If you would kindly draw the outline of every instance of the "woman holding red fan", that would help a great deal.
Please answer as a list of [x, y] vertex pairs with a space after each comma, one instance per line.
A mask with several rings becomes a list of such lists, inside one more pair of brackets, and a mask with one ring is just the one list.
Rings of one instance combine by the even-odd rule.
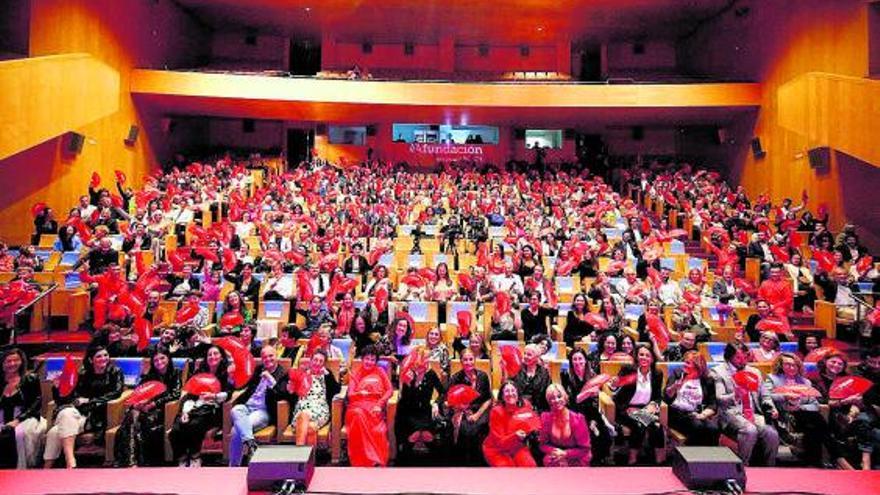
[[835, 384], [850, 376], [847, 370], [848, 362], [846, 356], [838, 351], [832, 351], [817, 362], [818, 374], [812, 378], [813, 387], [821, 393], [818, 401], [830, 407], [830, 416], [828, 422], [831, 430], [831, 434], [837, 443], [838, 451], [850, 458], [848, 450], [854, 449], [854, 445], [847, 443], [846, 439], [851, 434], [850, 426], [861, 410], [863, 405], [863, 396], [859, 393], [837, 394]]
[[389, 458], [389, 446], [385, 414], [385, 407], [394, 390], [387, 372], [377, 365], [380, 355], [379, 349], [371, 345], [363, 349], [362, 366], [351, 374], [347, 398], [348, 402], [345, 420], [348, 431], [348, 452], [351, 466], [360, 467], [369, 467], [386, 466]]
[[591, 465], [604, 465], [608, 460], [611, 444], [611, 436], [605, 420], [599, 409], [599, 392], [603, 384], [612, 378], [606, 375], [598, 375], [591, 369], [588, 354], [583, 348], [577, 348], [569, 356], [569, 368], [561, 372], [561, 384], [569, 399], [568, 408], [582, 415], [587, 419], [591, 437]]
[[207, 350], [205, 358], [201, 360], [195, 371], [196, 374], [206, 373], [214, 376], [219, 384], [217, 391], [201, 391], [197, 394], [187, 392], [179, 414], [175, 420], [169, 436], [174, 455], [180, 466], [201, 467], [200, 449], [206, 433], [213, 428], [222, 426], [222, 405], [229, 397], [233, 389], [233, 381], [229, 362], [223, 349], [216, 345], [211, 345]]
[[[36, 375], [28, 372], [27, 357], [21, 349], [13, 348], [3, 353], [0, 359], [2, 370], [0, 377], [0, 428], [5, 437], [0, 447], [10, 450], [0, 454], [4, 461], [14, 454], [17, 455], [16, 469], [24, 469], [35, 464], [48, 423], [41, 415], [42, 399], [40, 381]], [[13, 446], [6, 442], [6, 433], [12, 437]], [[12, 431], [3, 431], [6, 427]], [[3, 467], [14, 467], [10, 465]]]
[[537, 418], [531, 404], [521, 398], [516, 384], [511, 381], [505, 381], [499, 391], [499, 399], [490, 412], [489, 427], [489, 433], [483, 444], [483, 450], [487, 463], [493, 467], [536, 467], [536, 463], [530, 451], [528, 443], [529, 434], [540, 429], [540, 420], [532, 424], [531, 418]]
[[416, 348], [404, 359], [400, 373], [400, 399], [398, 404], [395, 428], [400, 464], [411, 464], [414, 460], [414, 454], [428, 452], [430, 446], [435, 444], [438, 436], [437, 422], [440, 418], [439, 403], [432, 400], [434, 396], [441, 397], [446, 393], [440, 378], [430, 366], [428, 351], [423, 348]]
[[[488, 374], [476, 368], [476, 360], [474, 352], [469, 348], [464, 348], [460, 355], [462, 369], [451, 376], [449, 384], [449, 391], [447, 395], [447, 405], [450, 412], [451, 433], [449, 458], [453, 465], [464, 466], [480, 466], [483, 462], [483, 456], [481, 450], [482, 441], [485, 436], [488, 423], [488, 417], [487, 413], [492, 402], [492, 392]], [[472, 388], [476, 393], [476, 397], [465, 403], [458, 403], [453, 400], [453, 390], [458, 386], [464, 386]]]
[[687, 437], [687, 445], [706, 446], [718, 445], [720, 430], [717, 421], [717, 407], [714, 381], [709, 374], [706, 360], [698, 351], [692, 350], [683, 355], [684, 366], [673, 371], [667, 382], [664, 399], [669, 405], [669, 426]]
[[165, 390], [159, 395], [130, 404], [126, 410], [118, 431], [114, 446], [115, 452], [115, 465], [121, 467], [150, 465], [155, 466], [161, 465], [164, 461], [164, 407], [166, 403], [179, 399], [181, 391], [181, 372], [174, 367], [170, 353], [166, 350], [158, 350], [150, 357], [148, 370], [139, 379], [140, 387], [155, 381], [164, 385]]

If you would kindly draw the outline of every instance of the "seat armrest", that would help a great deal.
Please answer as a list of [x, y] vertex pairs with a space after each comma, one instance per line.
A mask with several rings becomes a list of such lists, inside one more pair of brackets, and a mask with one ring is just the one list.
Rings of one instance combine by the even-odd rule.
[[599, 395], [599, 401], [600, 409], [610, 423], [615, 424], [616, 416], [616, 406], [610, 395], [604, 391], [601, 391]]
[[290, 423], [290, 416], [291, 410], [289, 402], [285, 400], [277, 401], [276, 410], [276, 442], [281, 444], [282, 435]]
[[106, 404], [107, 410], [107, 427], [110, 428], [117, 426], [121, 423], [125, 412], [125, 400], [131, 395], [132, 391], [128, 390], [122, 393], [118, 398], [110, 401]]

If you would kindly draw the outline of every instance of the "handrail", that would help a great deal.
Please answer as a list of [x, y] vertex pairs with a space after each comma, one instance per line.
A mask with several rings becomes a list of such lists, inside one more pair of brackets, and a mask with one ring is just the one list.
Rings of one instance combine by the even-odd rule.
[[17, 323], [20, 317], [24, 316], [27, 312], [35, 307], [39, 303], [49, 296], [58, 288], [58, 284], [52, 283], [42, 290], [40, 294], [30, 302], [20, 308], [14, 313], [13, 318], [14, 323], [9, 338], [12, 343], [17, 343], [18, 325]]

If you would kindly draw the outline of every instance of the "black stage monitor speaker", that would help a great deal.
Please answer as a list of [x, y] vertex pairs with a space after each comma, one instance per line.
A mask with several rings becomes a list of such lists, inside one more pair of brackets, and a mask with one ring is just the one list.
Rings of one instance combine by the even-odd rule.
[[745, 490], [746, 476], [743, 465], [739, 457], [726, 447], [676, 447], [671, 460], [672, 472], [691, 490], [715, 489], [732, 490], [733, 483], [737, 484], [740, 492]]
[[85, 136], [75, 132], [68, 132], [65, 139], [66, 143], [65, 149], [68, 154], [78, 154], [82, 152], [83, 144], [84, 146]]
[[765, 157], [766, 151], [763, 150], [760, 139], [756, 137], [751, 140], [751, 148], [753, 155], [754, 159], [761, 159]]
[[139, 132], [139, 127], [136, 125], [131, 125], [129, 132], [124, 142], [126, 145], [131, 146], [135, 144], [138, 138]]
[[249, 463], [247, 477], [248, 489], [252, 491], [263, 491], [276, 490], [289, 479], [305, 491], [314, 473], [315, 463], [315, 456], [313, 447], [307, 446], [281, 445], [259, 446]]

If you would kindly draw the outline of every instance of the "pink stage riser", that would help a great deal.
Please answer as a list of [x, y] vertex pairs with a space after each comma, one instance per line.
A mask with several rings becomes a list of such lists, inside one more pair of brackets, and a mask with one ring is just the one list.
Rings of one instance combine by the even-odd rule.
[[[477, 468], [397, 468], [381, 469], [324, 467], [317, 469], [309, 491], [354, 494], [409, 492], [474, 495], [587, 495], [591, 494], [626, 495], [686, 490], [669, 468], [549, 468], [527, 469]], [[0, 471], [0, 495], [84, 494], [93, 493], [155, 493], [187, 495], [248, 495], [245, 468], [139, 468], [135, 469], [109, 469]], [[748, 492], [776, 492], [795, 491], [837, 495], [863, 495], [880, 494], [880, 472], [867, 472], [780, 468], [748, 468]]]

